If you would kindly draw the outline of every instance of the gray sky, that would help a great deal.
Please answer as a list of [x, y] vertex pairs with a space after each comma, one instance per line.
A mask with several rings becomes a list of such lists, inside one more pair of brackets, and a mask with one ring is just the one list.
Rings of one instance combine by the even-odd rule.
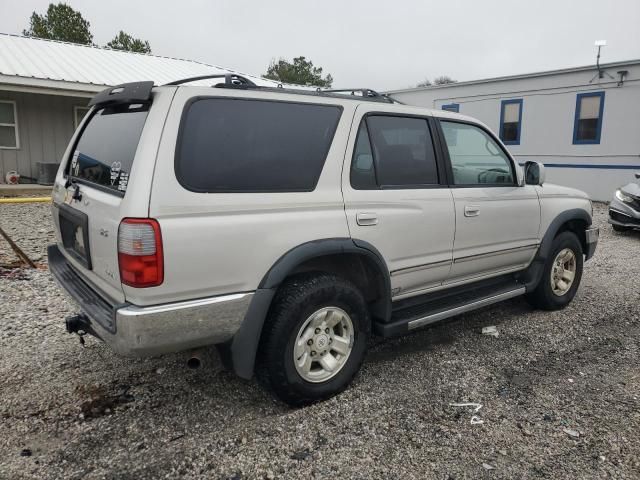
[[[591, 64], [595, 62], [594, 39], [606, 39], [609, 45], [603, 49], [603, 62], [640, 58], [640, 0], [437, 0], [399, 0], [383, 2], [376, 0], [285, 0], [279, 1], [231, 0], [112, 0], [106, 1], [66, 0], [90, 21], [95, 43], [105, 44], [121, 29], [149, 41], [155, 54], [197, 60], [254, 74], [263, 74], [272, 58], [304, 55], [334, 77], [334, 87], [367, 87], [381, 90], [410, 87], [425, 78], [446, 74], [459, 81]], [[33, 10], [45, 13], [49, 0], [0, 0], [0, 33], [22, 33]]]

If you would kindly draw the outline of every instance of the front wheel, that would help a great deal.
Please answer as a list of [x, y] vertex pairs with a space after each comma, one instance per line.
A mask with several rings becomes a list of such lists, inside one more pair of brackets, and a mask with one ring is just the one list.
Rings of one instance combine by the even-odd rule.
[[370, 321], [366, 302], [360, 292], [353, 284], [338, 276], [320, 273], [299, 275], [287, 281], [279, 290], [266, 323], [258, 358], [258, 375], [275, 393], [278, 398], [293, 406], [299, 406], [331, 397], [345, 389], [357, 373], [364, 359], [370, 328]]
[[583, 267], [583, 253], [581, 244], [577, 236], [572, 232], [562, 232], [554, 239], [549, 257], [546, 262], [541, 280], [534, 291], [527, 295], [527, 300], [535, 307], [547, 310], [555, 310], [562, 309], [572, 301], [580, 284]]

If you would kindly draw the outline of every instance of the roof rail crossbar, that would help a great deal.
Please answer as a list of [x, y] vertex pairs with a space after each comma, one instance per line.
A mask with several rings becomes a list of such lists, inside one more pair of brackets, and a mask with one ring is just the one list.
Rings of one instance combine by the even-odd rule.
[[356, 91], [357, 92], [361, 93], [363, 97], [380, 99], [386, 101], [390, 103], [400, 103], [385, 94], [382, 94], [374, 90], [368, 88], [340, 89], [328, 89], [324, 90], [319, 88], [316, 90], [320, 93], [343, 93], [350, 92], [351, 95], [356, 95]]
[[318, 88], [317, 90], [318, 92], [337, 93], [351, 92], [351, 95], [355, 95], [357, 91], [358, 92], [362, 93], [362, 96], [371, 97], [381, 97], [381, 94], [371, 89], [367, 88], [358, 88], [350, 89], [352, 88], [332, 89], [324, 89]]
[[258, 87], [255, 83], [247, 78], [237, 74], [227, 73], [225, 74], [211, 74], [185, 78], [167, 83], [166, 86], [175, 86], [195, 81], [210, 79], [221, 78], [225, 78], [224, 87], [239, 88]]

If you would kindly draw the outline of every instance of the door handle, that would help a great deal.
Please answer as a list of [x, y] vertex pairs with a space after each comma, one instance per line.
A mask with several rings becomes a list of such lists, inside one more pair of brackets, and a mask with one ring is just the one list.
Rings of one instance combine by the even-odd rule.
[[377, 225], [378, 221], [376, 213], [366, 213], [357, 213], [356, 217], [356, 221], [358, 225], [363, 226], [370, 226]]
[[480, 207], [476, 205], [468, 205], [464, 207], [464, 216], [467, 217], [474, 217], [479, 215], [480, 213]]

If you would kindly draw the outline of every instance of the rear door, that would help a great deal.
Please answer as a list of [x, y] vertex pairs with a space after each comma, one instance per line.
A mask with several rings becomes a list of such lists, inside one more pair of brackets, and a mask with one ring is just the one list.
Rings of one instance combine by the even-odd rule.
[[78, 273], [105, 295], [116, 301], [124, 302], [124, 295], [119, 275], [117, 245], [118, 228], [122, 217], [148, 217], [149, 190], [160, 129], [156, 132], [153, 126], [158, 125], [171, 97], [171, 91], [164, 94], [153, 94], [153, 103], [126, 103], [94, 108], [87, 116], [74, 136], [59, 170], [53, 192], [53, 216], [59, 248]]
[[454, 212], [451, 194], [444, 180], [444, 172], [437, 161], [432, 133], [433, 126], [429, 117], [413, 116], [381, 111], [380, 105], [359, 105], [353, 124], [342, 181], [346, 215], [352, 238], [370, 243], [382, 254], [390, 271], [392, 292], [396, 299], [417, 294], [426, 289], [439, 286], [447, 277], [451, 266], [454, 228]]
[[518, 185], [514, 162], [490, 133], [481, 126], [466, 122], [450, 120], [439, 120], [444, 139], [444, 152], [449, 158], [451, 185], [455, 206], [456, 228], [453, 252], [453, 263], [447, 283], [457, 283], [524, 269], [534, 256], [539, 244], [540, 206], [535, 187], [530, 185]]

